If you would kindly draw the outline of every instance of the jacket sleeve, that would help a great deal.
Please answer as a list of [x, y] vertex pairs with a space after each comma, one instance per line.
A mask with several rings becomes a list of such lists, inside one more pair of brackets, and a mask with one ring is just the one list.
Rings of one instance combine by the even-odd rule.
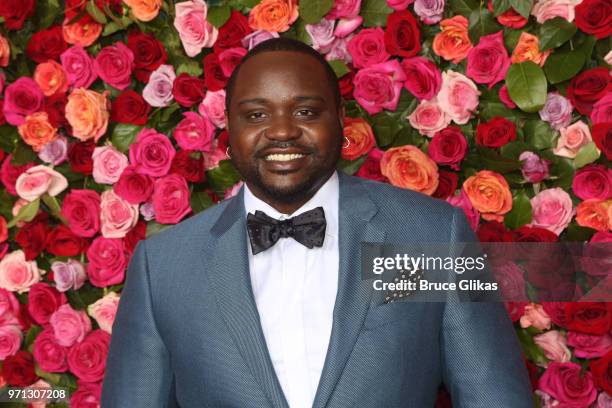
[[[496, 407], [530, 408], [534, 407], [533, 395], [529, 381], [527, 371], [513, 326], [501, 302], [462, 302], [450, 300], [445, 305], [441, 333], [443, 379], [452, 399], [453, 408], [485, 408]], [[476, 238], [468, 224], [461, 209], [455, 209], [451, 237], [451, 242], [475, 242]]]
[[119, 305], [112, 329], [112, 334], [102, 391], [101, 402], [102, 408], [157, 408], [174, 407], [173, 382], [169, 354], [157, 328], [152, 306], [149, 273], [145, 241], [141, 240], [137, 244], [128, 267], [126, 281], [120, 299]]

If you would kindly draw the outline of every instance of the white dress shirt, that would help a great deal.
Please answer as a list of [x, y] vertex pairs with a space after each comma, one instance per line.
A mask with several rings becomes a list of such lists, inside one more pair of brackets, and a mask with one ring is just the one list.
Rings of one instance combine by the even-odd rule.
[[245, 184], [244, 203], [247, 214], [259, 210], [276, 219], [286, 219], [320, 206], [324, 209], [327, 226], [323, 246], [310, 249], [290, 237], [280, 238], [276, 244], [254, 256], [248, 243], [248, 249], [251, 284], [268, 350], [276, 373], [290, 408], [312, 408], [325, 359], [332, 329], [333, 311], [337, 292], [339, 271], [338, 223], [339, 182], [335, 171], [310, 200], [292, 214], [283, 214], [253, 195]]

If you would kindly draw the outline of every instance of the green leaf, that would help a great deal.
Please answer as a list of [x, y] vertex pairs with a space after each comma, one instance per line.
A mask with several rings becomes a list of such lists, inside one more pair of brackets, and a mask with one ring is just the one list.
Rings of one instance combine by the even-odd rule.
[[299, 14], [302, 19], [308, 24], [316, 24], [322, 19], [325, 14], [327, 14], [333, 5], [333, 0], [299, 0]]
[[492, 2], [493, 4], [494, 16], [498, 16], [509, 10], [511, 6], [510, 0], [493, 0]]
[[540, 28], [538, 37], [540, 50], [544, 51], [549, 49], [556, 48], [568, 41], [576, 33], [577, 29], [575, 25], [560, 17], [558, 17], [546, 21]]
[[543, 351], [534, 341], [531, 335], [524, 329], [517, 329], [516, 332], [522, 349], [526, 358], [536, 364], [540, 363], [541, 364], [549, 362], [545, 356]]
[[60, 381], [61, 375], [57, 373], [50, 373], [43, 370], [37, 365], [39, 364], [35, 364], [35, 371], [36, 375], [44, 379], [48, 382], [53, 385], [57, 384]]
[[103, 28], [102, 36], [107, 36], [113, 34], [117, 32], [125, 29], [132, 24], [133, 24], [133, 20], [128, 16], [124, 16], [120, 19], [120, 23], [116, 21], [111, 21]]
[[0, 215], [5, 217], [3, 218], [8, 219], [12, 218], [12, 209], [15, 202], [16, 198], [8, 193], [5, 189], [0, 189]]
[[504, 218], [504, 224], [510, 229], [514, 230], [531, 222], [532, 218], [532, 209], [529, 198], [523, 189], [521, 190], [513, 197], [512, 210], [506, 214]]
[[212, 169], [206, 172], [207, 179], [212, 188], [219, 196], [223, 197], [225, 191], [241, 180], [241, 176], [236, 170], [230, 160], [221, 160], [218, 167]]
[[459, 14], [467, 18], [471, 15], [472, 11], [479, 9], [479, 2], [476, 0], [450, 0], [450, 7], [454, 14]]
[[585, 58], [581, 50], [573, 50], [575, 51], [555, 52], [549, 56], [544, 66], [544, 71], [548, 80], [552, 84], [556, 84], [567, 80], [575, 76], [582, 68], [585, 62]]
[[387, 6], [386, 1], [376, 0], [363, 0], [361, 4], [360, 14], [363, 18], [363, 27], [385, 27], [386, 25], [387, 16], [393, 12], [393, 10]]
[[356, 173], [366, 160], [367, 154], [356, 159], [351, 161], [341, 158], [340, 158], [338, 163], [337, 168], [341, 170], [348, 175], [352, 175]]
[[576, 48], [582, 52], [586, 61], [589, 61], [593, 52], [594, 47], [597, 42], [597, 38], [591, 35], [589, 36], [583, 37], [582, 41], [577, 41]]
[[571, 159], [565, 158], [556, 158], [551, 167], [550, 170], [551, 187], [559, 187], [567, 191], [571, 188], [575, 170]]
[[578, 153], [574, 159], [574, 165], [576, 169], [582, 168], [588, 164], [592, 163], [597, 160], [600, 156], [601, 152], [599, 150], [596, 146], [594, 142], [591, 142], [581, 148]]
[[18, 140], [13, 153], [11, 163], [15, 165], [22, 165], [36, 161], [37, 156], [29, 145], [25, 144], [22, 140]]
[[226, 23], [229, 18], [230, 18], [231, 10], [230, 6], [227, 3], [222, 5], [208, 8], [207, 21], [217, 28], [219, 28]]
[[50, 27], [53, 23], [60, 10], [59, 0], [39, 0], [36, 7], [37, 28], [42, 30]]
[[131, 124], [118, 123], [113, 130], [111, 137], [111, 141], [114, 147], [120, 151], [124, 153], [128, 151], [130, 146], [135, 139], [138, 133], [143, 127]]
[[539, 150], [543, 150], [551, 148], [555, 145], [556, 140], [558, 136], [558, 132], [551, 128], [548, 123], [540, 120], [532, 119], [534, 120], [527, 120], [523, 126], [523, 130], [526, 136], [526, 142], [531, 146]]
[[522, 16], [526, 18], [529, 18], [530, 12], [532, 8], [533, 2], [533, 0], [510, 0], [510, 3], [513, 9]]
[[501, 26], [497, 22], [492, 14], [485, 8], [481, 8], [472, 11], [469, 17], [469, 32], [468, 30], [469, 37], [473, 44], [477, 44], [480, 38], [489, 34], [491, 34], [501, 30]]
[[176, 70], [176, 74], [177, 76], [182, 73], [186, 73], [192, 76], [199, 77], [203, 72], [203, 68], [199, 61], [195, 59], [187, 58], [181, 58], [180, 62], [176, 61], [175, 59], [175, 64], [178, 62], [178, 66]]
[[577, 224], [573, 222], [569, 224], [565, 238], [568, 241], [577, 241], [582, 242], [589, 241], [592, 236], [596, 231], [591, 228], [583, 227], [577, 225]]
[[106, 16], [103, 11], [99, 9], [94, 0], [89, 0], [86, 5], [86, 10], [89, 15], [97, 22], [101, 24], [106, 24], [107, 20]]
[[61, 213], [61, 207], [56, 197], [50, 196], [47, 192], [41, 197], [43, 202], [49, 209], [52, 215], [57, 218], [63, 223], [67, 226], [68, 223], [65, 217]]
[[509, 69], [506, 76], [506, 84], [511, 98], [517, 105], [522, 110], [526, 112], [536, 112], [544, 106], [547, 94], [547, 83], [546, 78], [541, 68], [536, 64], [530, 61], [517, 64], [512, 64]]
[[371, 118], [371, 124], [378, 146], [385, 147], [392, 143], [395, 136], [400, 128], [400, 122], [392, 115], [386, 112], [381, 112]]
[[0, 126], [0, 149], [8, 153], [12, 152], [15, 148], [17, 143], [20, 139], [18, 131], [16, 127], [9, 125]]
[[340, 78], [349, 72], [351, 71], [343, 60], [332, 60], [328, 62], [330, 66], [331, 66], [335, 73], [337, 78]]
[[42, 327], [33, 324], [27, 332], [24, 340], [24, 344], [26, 349], [33, 343], [37, 336], [43, 329]]
[[208, 193], [205, 191], [199, 191], [191, 193], [190, 201], [190, 205], [194, 213], [200, 212], [210, 207], [214, 204]]
[[18, 221], [22, 221], [29, 222], [35, 217], [38, 212], [40, 203], [40, 199], [36, 199], [22, 207], [17, 215], [7, 223], [7, 228], [11, 228], [16, 225]]

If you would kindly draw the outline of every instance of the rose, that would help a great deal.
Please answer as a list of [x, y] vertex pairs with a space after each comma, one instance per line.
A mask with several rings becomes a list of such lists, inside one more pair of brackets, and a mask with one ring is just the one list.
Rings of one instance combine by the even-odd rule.
[[49, 215], [45, 212], [39, 212], [32, 221], [22, 224], [19, 229], [14, 238], [18, 245], [24, 250], [25, 254], [26, 260], [34, 260], [45, 248], [49, 226]]
[[87, 273], [91, 284], [97, 287], [105, 287], [122, 283], [125, 276], [125, 270], [128, 263], [128, 254], [124, 246], [123, 240], [116, 238], [106, 238], [102, 236], [98, 236], [93, 241], [87, 252], [87, 257], [90, 261], [87, 265]]
[[538, 23], [542, 24], [546, 21], [556, 17], [560, 17], [570, 22], [574, 20], [576, 2], [573, 0], [538, 0], [533, 7], [530, 13], [535, 16]]
[[[497, 21], [502, 25], [510, 28], [517, 29], [524, 27], [528, 23], [528, 19], [516, 12], [514, 8], [511, 7], [504, 12], [496, 16]], [[494, 8], [492, 0], [488, 0], [487, 5], [487, 9], [492, 13], [496, 14]]]
[[467, 56], [467, 63], [466, 74], [476, 82], [482, 84], [487, 84], [489, 89], [504, 78], [511, 64], [511, 62], [504, 44], [502, 30], [495, 33], [481, 37], [477, 46], [470, 49]]
[[160, 178], [155, 181], [152, 199], [155, 212], [155, 218], [158, 223], [165, 224], [176, 224], [184, 217], [191, 212], [190, 201], [190, 192], [185, 178], [176, 174], [172, 174]]
[[421, 41], [419, 25], [414, 16], [407, 10], [395, 11], [387, 16], [387, 25], [385, 33], [385, 43], [387, 51], [390, 55], [395, 55], [406, 58], [417, 55], [421, 48]]
[[556, 234], [546, 229], [535, 227], [525, 225], [521, 227], [514, 231], [515, 235], [515, 242], [557, 242], [559, 238]]
[[604, 392], [600, 393], [597, 399], [597, 403], [596, 408], [605, 408], [609, 407], [612, 403], [612, 397], [607, 393]]
[[74, 408], [88, 408], [95, 407], [100, 405], [102, 388], [102, 382], [94, 383], [79, 382], [77, 390], [73, 393], [70, 398], [70, 406]]
[[565, 191], [557, 187], [541, 191], [530, 200], [533, 214], [532, 221], [530, 225], [547, 229], [558, 235], [567, 227], [574, 214], [573, 205], [570, 196]]
[[447, 198], [447, 202], [454, 206], [462, 209], [472, 230], [477, 231], [480, 215], [476, 209], [474, 208], [469, 199], [462, 188], [459, 193]]
[[331, 20], [341, 18], [349, 19], [357, 16], [359, 13], [361, 5], [361, 0], [335, 0], [331, 9], [326, 16], [326, 18]]
[[519, 160], [523, 162], [521, 170], [523, 176], [529, 183], [538, 183], [540, 182], [549, 176], [550, 161], [541, 158], [536, 154], [530, 151], [524, 151], [519, 156]]
[[593, 140], [598, 148], [603, 152], [606, 157], [610, 160], [612, 159], [612, 122], [608, 122], [604, 123], [598, 123], [593, 126]]
[[68, 351], [67, 360], [70, 371], [82, 381], [91, 382], [101, 381], [103, 379], [106, 366], [106, 360], [110, 344], [110, 335], [103, 330], [97, 329], [87, 335], [83, 341], [75, 345]]
[[612, 122], [612, 91], [606, 94], [603, 98], [598, 101], [593, 105], [593, 109], [590, 115], [591, 120], [593, 124], [601, 123], [606, 122]]
[[445, 0], [416, 0], [414, 3], [414, 11], [420, 18], [424, 23], [430, 25], [438, 23], [441, 19], [444, 10]]
[[405, 81], [405, 75], [397, 59], [388, 61], [359, 70], [355, 76], [354, 83], [354, 96], [358, 103], [371, 115], [378, 113], [384, 109], [395, 110], [398, 102], [403, 81]]
[[203, 48], [208, 48], [212, 47], [216, 40], [218, 35], [218, 31], [216, 27], [211, 24], [206, 20], [207, 16], [207, 4], [202, 0], [192, 0], [175, 4], [175, 13], [174, 26], [177, 30], [186, 53], [189, 57], [193, 57], [200, 53]]
[[237, 10], [232, 10], [229, 18], [219, 29], [217, 40], [214, 45], [214, 52], [217, 53], [225, 49], [242, 45], [247, 46], [242, 43], [242, 39], [252, 32], [249, 26], [247, 17]]
[[56, 93], [65, 93], [68, 89], [68, 80], [64, 71], [61, 65], [54, 61], [51, 60], [40, 64], [36, 68], [33, 78], [45, 96], [50, 96]]
[[112, 335], [112, 327], [116, 314], [120, 298], [118, 294], [111, 291], [95, 302], [89, 305], [87, 309], [89, 315], [96, 320], [101, 330], [102, 330]]
[[361, 177], [367, 179], [379, 181], [385, 181], [386, 177], [382, 175], [380, 165], [380, 161], [384, 153], [381, 149], [375, 148], [368, 153], [365, 161], [359, 169], [355, 174], [357, 177]]
[[612, 170], [603, 165], [592, 164], [577, 171], [573, 180], [572, 188], [576, 196], [583, 200], [593, 199], [604, 200], [612, 197]]
[[93, 59], [82, 46], [76, 45], [63, 52], [60, 56], [61, 63], [67, 76], [70, 85], [75, 88], [89, 88], [96, 79], [97, 75], [94, 70], [93, 65]]
[[274, 38], [279, 38], [279, 34], [276, 32], [271, 32], [264, 30], [258, 30], [249, 34], [240, 41], [242, 45], [249, 50], [256, 46], [258, 44], [269, 39]]
[[112, 122], [127, 123], [140, 126], [146, 125], [151, 108], [151, 107], [140, 94], [132, 90], [128, 89], [122, 93], [113, 101], [110, 116]]
[[442, 74], [442, 84], [437, 97], [440, 106], [445, 113], [457, 124], [466, 124], [472, 116], [478, 105], [480, 92], [472, 81], [468, 78], [460, 73], [449, 70]]
[[173, 83], [173, 89], [172, 91], [175, 99], [182, 107], [190, 107], [201, 102], [205, 92], [204, 89], [205, 84], [204, 80], [190, 75], [186, 73], [180, 73], [175, 79]]
[[49, 323], [53, 331], [56, 340], [59, 345], [66, 347], [70, 347], [77, 343], [82, 341], [87, 333], [91, 331], [91, 323], [85, 312], [75, 310], [68, 303], [60, 305], [54, 313], [49, 317]]
[[[10, 47], [8, 41], [4, 36], [0, 35], [0, 67], [4, 67], [8, 66], [11, 54]], [[2, 86], [0, 86], [0, 92], [1, 94], [4, 84], [4, 76], [2, 76]]]
[[363, 29], [357, 34], [353, 36], [348, 42], [347, 48], [352, 58], [353, 64], [356, 68], [363, 68], [384, 62], [388, 60], [390, 56], [385, 47], [385, 33], [380, 27]]
[[51, 267], [56, 288], [59, 292], [64, 292], [70, 289], [77, 290], [83, 285], [86, 279], [86, 273], [82, 264], [74, 259], [69, 259], [65, 262], [57, 261], [52, 264]]
[[589, 367], [591, 370], [595, 383], [607, 393], [612, 395], [612, 351], [609, 350], [601, 359], [590, 361]]
[[76, 235], [66, 225], [60, 224], [52, 228], [47, 237], [45, 251], [54, 255], [67, 257], [72, 256], [76, 256], [84, 252], [88, 245], [87, 240]]
[[565, 128], [560, 128], [560, 136], [557, 142], [557, 146], [553, 149], [553, 153], [562, 157], [575, 158], [581, 148], [592, 141], [591, 133], [587, 124], [586, 124], [580, 120]]
[[574, 348], [574, 353], [576, 357], [590, 359], [603, 356], [607, 351], [612, 349], [612, 336], [608, 333], [601, 335], [592, 335], [570, 331], [567, 335], [567, 344]]
[[24, 250], [19, 249], [5, 255], [0, 261], [0, 287], [13, 292], [23, 293], [29, 291], [30, 287], [41, 279], [41, 275], [44, 271], [39, 270], [35, 260], [30, 261], [26, 261]]
[[507, 108], [512, 109], [516, 108], [517, 106], [511, 99], [506, 85], [504, 84], [500, 89], [498, 95], [501, 101]]
[[448, 165], [455, 170], [459, 170], [459, 162], [464, 158], [467, 151], [468, 143], [460, 128], [456, 126], [449, 126], [435, 133], [429, 145], [428, 150], [429, 156], [437, 163], [441, 165]]
[[77, 173], [81, 173], [85, 175], [91, 175], [93, 170], [93, 163], [92, 156], [95, 149], [95, 145], [94, 141], [89, 141], [85, 142], [74, 142], [69, 145], [68, 152], [68, 158], [71, 170]]
[[152, 72], [149, 78], [149, 81], [144, 88], [142, 93], [143, 97], [151, 106], [158, 107], [164, 107], [169, 105], [173, 98], [172, 90], [173, 88], [173, 83], [176, 77], [173, 66], [171, 65], [160, 65], [156, 70]]
[[117, 183], [113, 187], [114, 191], [121, 197], [131, 204], [138, 204], [147, 200], [153, 192], [153, 181], [151, 177], [147, 175], [138, 173], [135, 166], [128, 166], [123, 171]]
[[107, 238], [123, 238], [131, 228], [133, 228], [138, 220], [138, 205], [129, 203], [115, 194], [113, 190], [105, 190], [101, 196], [101, 231], [103, 236]]
[[0, 288], [0, 321], [2, 324], [6, 324], [10, 323], [11, 318], [20, 313], [20, 304], [16, 296], [11, 292]]
[[248, 52], [245, 48], [241, 47], [234, 47], [223, 50], [218, 56], [218, 60], [219, 66], [225, 78], [229, 78], [235, 68], [240, 62], [247, 53]]
[[299, 15], [297, 1], [293, 0], [263, 0], [250, 10], [248, 20], [249, 26], [254, 30], [263, 30], [273, 32], [284, 32], [288, 30], [291, 24], [293, 24]]
[[17, 126], [22, 124], [27, 116], [38, 111], [42, 110], [44, 99], [44, 95], [36, 82], [32, 79], [28, 77], [20, 77], [14, 82], [6, 87], [4, 97], [3, 112], [7, 122], [12, 125]]
[[96, 191], [88, 189], [71, 189], [65, 197], [62, 205], [61, 214], [66, 218], [71, 229], [76, 235], [83, 237], [93, 237], [100, 230], [100, 197]]
[[49, 60], [55, 60], [69, 47], [63, 37], [61, 25], [54, 25], [49, 28], [37, 32], [33, 34], [28, 42], [26, 49], [26, 53], [30, 59], [38, 63], [46, 62]]
[[129, 158], [131, 163], [139, 173], [149, 175], [153, 177], [159, 177], [167, 174], [169, 170], [172, 160], [176, 153], [174, 148], [168, 137], [159, 133], [152, 129], [144, 128], [138, 134], [134, 142], [130, 145], [129, 152]]
[[450, 123], [451, 119], [442, 109], [437, 100], [437, 98], [434, 98], [428, 101], [422, 100], [417, 107], [408, 117], [408, 119], [412, 127], [418, 130], [420, 134], [431, 137], [437, 132], [443, 129]]
[[552, 128], [557, 130], [568, 126], [571, 122], [572, 108], [570, 101], [558, 93], [552, 92], [547, 95], [545, 106], [539, 111], [540, 118], [550, 124]]
[[442, 199], [444, 200], [450, 197], [454, 193], [457, 188], [458, 182], [458, 177], [457, 173], [455, 173], [443, 170], [439, 170], [439, 182], [437, 188], [432, 195], [433, 197]]
[[393, 9], [394, 10], [399, 11], [407, 9], [408, 5], [412, 4], [415, 0], [386, 0], [387, 6]]
[[28, 386], [37, 380], [38, 378], [35, 372], [35, 367], [33, 358], [31, 354], [24, 350], [19, 350], [15, 355], [9, 356], [4, 360], [2, 368], [2, 376], [8, 385], [19, 387], [24, 387]]
[[439, 181], [438, 170], [436, 163], [428, 156], [415, 146], [408, 145], [388, 149], [383, 155], [380, 164], [382, 174], [387, 177], [392, 185], [417, 191], [425, 194], [430, 195], [437, 189]]
[[174, 158], [171, 167], [170, 173], [175, 173], [181, 175], [190, 183], [198, 183], [202, 182], [205, 176], [204, 171], [204, 159], [203, 155], [197, 155], [197, 157], [192, 157], [194, 152], [190, 150], [180, 150]]
[[516, 140], [516, 127], [514, 123], [500, 116], [496, 116], [489, 121], [489, 122], [477, 124], [476, 144], [493, 148], [501, 147], [512, 141]]
[[576, 408], [589, 406], [595, 400], [597, 393], [593, 383], [592, 375], [588, 371], [583, 373], [580, 365], [572, 362], [551, 362], [547, 369], [539, 380], [538, 384], [538, 388], [550, 395], [562, 404], [562, 406], [570, 408]]
[[36, 2], [35, 0], [3, 0], [0, 4], [0, 14], [4, 19], [4, 25], [9, 30], [19, 30], [23, 25], [25, 20], [33, 15]]
[[562, 363], [570, 361], [571, 353], [567, 347], [565, 338], [558, 330], [551, 330], [533, 337], [535, 344], [542, 348], [546, 357], [550, 360]]
[[18, 126], [18, 132], [24, 142], [32, 147], [35, 152], [39, 152], [43, 147], [43, 146], [52, 141], [57, 137], [57, 129], [49, 122], [49, 118], [47, 112], [37, 112], [27, 116], [25, 122]]
[[609, 1], [603, 0], [584, 0], [575, 7], [575, 12], [576, 26], [585, 33], [594, 35], [597, 39], [603, 39], [611, 35], [612, 35], [612, 6]]
[[612, 88], [612, 78], [608, 69], [604, 67], [596, 67], [582, 72], [578, 75], [572, 78], [567, 89], [567, 96], [576, 110], [583, 115], [590, 115], [594, 103], [603, 98]]
[[[354, 30], [351, 25], [354, 22], [347, 22], [346, 25], [338, 24], [337, 28], [334, 33], [338, 38], [335, 40], [329, 53], [324, 56], [327, 61], [337, 60], [341, 60], [345, 62], [345, 64], [352, 64], [352, 59], [347, 48], [350, 37], [348, 31], [350, 30]], [[349, 37], [340, 37], [345, 34]], [[361, 18], [360, 16], [355, 19]]]
[[33, 356], [38, 364], [44, 371], [53, 373], [64, 372], [68, 370], [68, 367], [66, 358], [68, 349], [58, 343], [51, 328], [45, 328], [42, 332], [37, 335], [33, 344]]
[[348, 146], [342, 148], [341, 155], [345, 160], [354, 160], [366, 154], [376, 146], [373, 132], [369, 124], [362, 118], [358, 118], [344, 117], [343, 135], [348, 141]]
[[147, 83], [152, 72], [167, 61], [167, 54], [163, 44], [152, 35], [143, 33], [139, 31], [130, 31], [127, 37], [127, 46], [132, 52], [134, 56], [134, 76], [139, 82]]
[[503, 221], [503, 215], [510, 211], [512, 207], [512, 196], [507, 182], [501, 174], [487, 170], [482, 170], [465, 180], [463, 184], [463, 189], [476, 210], [480, 212], [485, 220]]
[[207, 91], [204, 98], [198, 108], [198, 112], [203, 116], [208, 118], [217, 128], [225, 129], [225, 118], [224, 114], [225, 108], [225, 101], [226, 95], [225, 90], [221, 90], [217, 91]]
[[103, 25], [96, 22], [89, 15], [85, 15], [70, 25], [71, 18], [67, 16], [64, 20], [62, 27], [64, 40], [70, 44], [80, 45], [84, 47], [88, 47], [96, 41], [102, 32]]
[[464, 16], [458, 15], [451, 18], [442, 20], [440, 23], [441, 32], [435, 35], [433, 43], [433, 50], [435, 54], [447, 60], [457, 64], [465, 58], [472, 47], [468, 34], [468, 21]]
[[439, 70], [433, 62], [423, 57], [414, 57], [405, 59], [401, 62], [401, 66], [405, 74], [406, 79], [403, 86], [414, 95], [418, 100], [427, 100], [431, 99], [437, 95], [440, 89], [442, 82], [442, 77]]
[[321, 53], [325, 54], [329, 52], [331, 49], [332, 44], [336, 38], [334, 35], [334, 27], [335, 23], [334, 20], [325, 18], [316, 24], [306, 24], [305, 29], [309, 36], [312, 42], [312, 47]]
[[542, 67], [552, 51], [551, 50], [545, 51], [540, 51], [539, 40], [537, 36], [522, 31], [519, 40], [512, 53], [511, 58], [511, 63], [519, 63], [527, 61], [530, 61]]
[[0, 359], [5, 360], [7, 357], [15, 355], [19, 351], [21, 343], [23, 339], [23, 333], [19, 326], [15, 324], [5, 324], [0, 327]]
[[3, 162], [0, 168], [0, 180], [9, 194], [16, 196], [17, 194], [15, 187], [16, 181], [20, 174], [24, 172], [29, 168], [33, 167], [35, 163], [29, 163], [22, 165], [15, 166], [11, 164], [13, 156], [12, 154], [9, 154]]
[[527, 328], [531, 326], [539, 330], [544, 330], [550, 329], [551, 325], [551, 319], [542, 305], [531, 303], [525, 306], [524, 313], [520, 320], [520, 324], [522, 328]]
[[118, 181], [119, 178], [124, 169], [128, 166], [128, 161], [127, 157], [112, 146], [106, 146], [96, 147], [92, 156], [93, 162], [93, 177], [97, 184], [113, 184]]
[[612, 319], [612, 309], [609, 303], [603, 302], [568, 302], [563, 304], [562, 313], [562, 326], [570, 330], [588, 334], [601, 335], [609, 332]]
[[46, 98], [45, 103], [44, 110], [48, 115], [49, 121], [51, 125], [57, 128], [60, 127], [65, 127], [69, 132], [70, 130], [69, 125], [65, 117], [65, 107], [67, 103], [67, 96], [62, 93], [57, 93]]
[[220, 65], [219, 59], [217, 54], [212, 53], [207, 55], [206, 55], [203, 62], [204, 66], [204, 78], [206, 86], [209, 91], [217, 91], [223, 89], [226, 85], [228, 79], [223, 72]]
[[576, 222], [581, 226], [595, 229], [599, 231], [606, 231], [612, 228], [612, 218], [610, 213], [612, 206], [612, 200], [602, 200], [590, 199], [582, 202], [576, 207]]
[[104, 47], [98, 54], [94, 62], [94, 71], [101, 79], [113, 87], [122, 90], [128, 87], [131, 82], [131, 75], [134, 68], [134, 55], [130, 49], [121, 42], [117, 42], [113, 45]]
[[47, 324], [52, 314], [62, 305], [67, 303], [67, 299], [65, 295], [59, 292], [47, 283], [39, 282], [31, 286], [28, 296], [28, 312], [35, 322], [40, 325], [43, 326]]
[[107, 92], [100, 94], [96, 92], [82, 88], [79, 88], [72, 91], [68, 98], [66, 106], [66, 118], [72, 128], [72, 135], [84, 142], [85, 141], [93, 138], [95, 142], [106, 132], [109, 118], [108, 102], [106, 97]]
[[147, 22], [152, 20], [157, 16], [162, 5], [162, 0], [123, 0], [124, 3], [129, 6], [135, 18], [141, 21]]

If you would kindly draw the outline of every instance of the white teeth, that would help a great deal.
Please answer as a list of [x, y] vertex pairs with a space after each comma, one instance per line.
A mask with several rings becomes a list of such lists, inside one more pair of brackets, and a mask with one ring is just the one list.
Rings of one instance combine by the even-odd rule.
[[287, 161], [292, 160], [303, 157], [305, 155], [301, 154], [271, 154], [266, 156], [265, 155], [265, 160], [268, 161]]

